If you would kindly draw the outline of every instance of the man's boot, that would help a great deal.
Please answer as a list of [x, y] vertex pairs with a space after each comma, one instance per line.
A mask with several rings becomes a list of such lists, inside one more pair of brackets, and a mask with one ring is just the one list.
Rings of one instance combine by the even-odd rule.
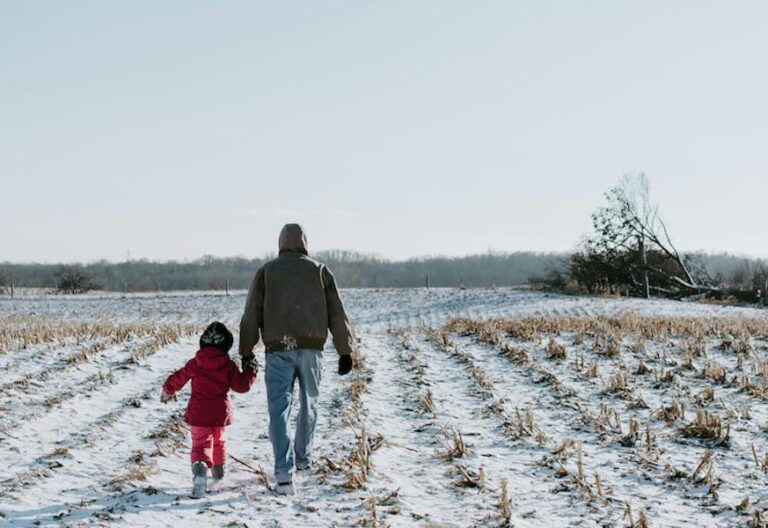
[[286, 482], [279, 482], [277, 485], [275, 490], [277, 494], [282, 495], [295, 495], [295, 490], [292, 481]]

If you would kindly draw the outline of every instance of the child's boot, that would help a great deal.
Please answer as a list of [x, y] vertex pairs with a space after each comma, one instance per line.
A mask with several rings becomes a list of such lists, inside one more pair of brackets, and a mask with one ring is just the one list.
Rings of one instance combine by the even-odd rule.
[[217, 464], [219, 465], [214, 465], [212, 468], [212, 478], [215, 480], [222, 480], [224, 476], [224, 465], [222, 464]]
[[192, 498], [201, 498], [207, 493], [207, 465], [203, 462], [196, 462], [192, 464], [193, 482]]

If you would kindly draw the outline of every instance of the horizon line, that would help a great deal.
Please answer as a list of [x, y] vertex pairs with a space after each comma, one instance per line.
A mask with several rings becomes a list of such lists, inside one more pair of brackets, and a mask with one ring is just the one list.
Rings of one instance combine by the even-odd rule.
[[[525, 254], [531, 254], [545, 256], [565, 256], [575, 253], [575, 250], [541, 250], [523, 249], [510, 251], [490, 249], [481, 253], [470, 253], [457, 255], [441, 254], [427, 254], [417, 255], [401, 258], [393, 258], [374, 252], [367, 252], [349, 249], [330, 248], [310, 252], [309, 255], [320, 255], [335, 252], [344, 253], [370, 259], [375, 259], [389, 263], [396, 263], [436, 259], [451, 259], [456, 260], [489, 255], [506, 256]], [[145, 257], [135, 258], [127, 258], [123, 260], [100, 258], [88, 260], [68, 261], [58, 260], [0, 261], [0, 265], [90, 265], [106, 263], [114, 265], [136, 262], [146, 262], [158, 264], [171, 263], [189, 264], [208, 258], [220, 260], [236, 259], [255, 260], [266, 260], [276, 257], [278, 252], [271, 252], [256, 256], [248, 256], [240, 254], [223, 256], [208, 254], [204, 254], [197, 257], [169, 258], [165, 259]], [[732, 252], [727, 250], [709, 250], [699, 249], [690, 251], [680, 251], [684, 255], [721, 256], [759, 261], [768, 260], [768, 255], [762, 255]]]

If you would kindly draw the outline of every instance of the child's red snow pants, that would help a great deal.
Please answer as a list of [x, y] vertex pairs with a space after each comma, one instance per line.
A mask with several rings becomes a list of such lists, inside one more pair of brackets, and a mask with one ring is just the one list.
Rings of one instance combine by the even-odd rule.
[[191, 463], [202, 461], [210, 468], [214, 465], [224, 465], [226, 458], [226, 449], [224, 436], [224, 427], [212, 427], [190, 426], [192, 441], [192, 447], [190, 455], [191, 459]]

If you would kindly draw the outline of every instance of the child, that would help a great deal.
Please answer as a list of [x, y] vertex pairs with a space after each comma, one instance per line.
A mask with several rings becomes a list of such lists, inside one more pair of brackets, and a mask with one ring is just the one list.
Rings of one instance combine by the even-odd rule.
[[185, 420], [190, 426], [192, 441], [191, 458], [193, 478], [193, 497], [200, 498], [207, 492], [207, 470], [211, 467], [213, 480], [221, 480], [224, 475], [225, 452], [224, 427], [232, 423], [232, 404], [228, 393], [230, 389], [240, 393], [248, 392], [255, 380], [257, 367], [255, 362], [243, 365], [242, 374], [228, 354], [233, 342], [233, 335], [221, 322], [213, 322], [200, 337], [200, 349], [193, 359], [189, 360], [183, 368], [171, 374], [163, 385], [162, 403], [167, 403], [191, 379], [191, 394], [185, 414]]

